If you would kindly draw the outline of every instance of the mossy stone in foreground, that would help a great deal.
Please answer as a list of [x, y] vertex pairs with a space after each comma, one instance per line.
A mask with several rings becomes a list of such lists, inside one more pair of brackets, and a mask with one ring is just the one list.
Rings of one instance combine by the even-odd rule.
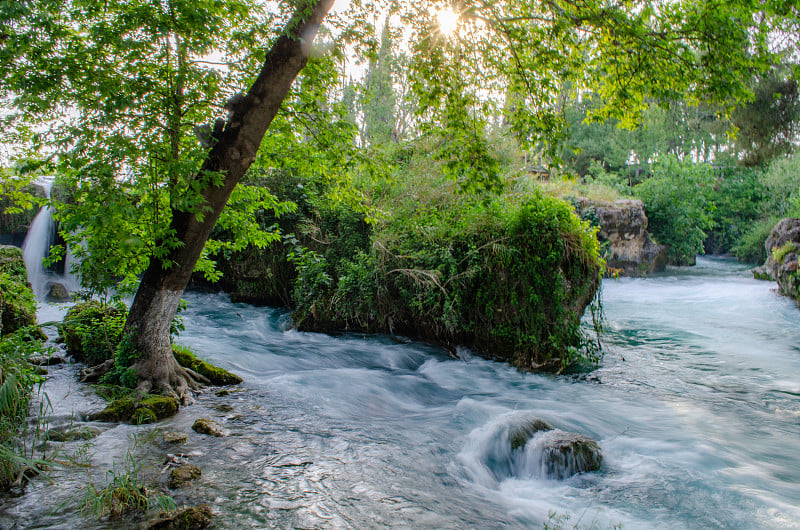
[[227, 435], [224, 428], [212, 420], [200, 418], [192, 425], [192, 429], [199, 434], [204, 434], [217, 437], [223, 437]]
[[200, 478], [202, 473], [199, 467], [192, 465], [184, 465], [179, 467], [173, 468], [170, 474], [168, 482], [168, 487], [171, 489], [181, 488], [186, 483]]
[[104, 410], [91, 416], [93, 420], [111, 422], [124, 422], [134, 424], [152, 423], [171, 416], [177, 413], [179, 406], [178, 401], [175, 397], [158, 395], [130, 395], [118, 399], [109, 404]]
[[176, 360], [182, 366], [187, 367], [205, 377], [214, 385], [222, 386], [239, 384], [243, 381], [240, 377], [225, 370], [212, 365], [197, 358], [188, 348], [178, 345], [173, 345], [172, 349]]
[[195, 507], [184, 508], [173, 512], [162, 512], [157, 519], [147, 526], [147, 530], [190, 530], [206, 528], [210, 523], [213, 516], [211, 509], [205, 504]]

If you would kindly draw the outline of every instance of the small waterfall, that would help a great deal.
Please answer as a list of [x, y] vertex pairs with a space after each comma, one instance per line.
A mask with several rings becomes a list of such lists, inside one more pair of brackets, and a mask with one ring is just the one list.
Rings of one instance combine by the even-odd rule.
[[[64, 276], [44, 268], [43, 260], [48, 256], [56, 234], [56, 224], [53, 218], [53, 211], [51, 205], [44, 205], [32, 222], [22, 246], [24, 259], [30, 284], [37, 299], [41, 300], [45, 299], [51, 286], [55, 283], [61, 283], [68, 292], [76, 290], [78, 286], [77, 280], [69, 271], [69, 259]], [[38, 183], [44, 187], [46, 196], [49, 200], [53, 180], [51, 176], [40, 179]]]

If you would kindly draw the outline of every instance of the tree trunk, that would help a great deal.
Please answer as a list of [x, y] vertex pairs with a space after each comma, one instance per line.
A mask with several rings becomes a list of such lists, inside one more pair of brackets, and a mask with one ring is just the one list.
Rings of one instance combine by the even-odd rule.
[[172, 209], [171, 229], [181, 244], [162, 258], [152, 257], [144, 274], [127, 318], [125, 332], [131, 335], [140, 357], [134, 366], [137, 371], [140, 390], [170, 394], [186, 399], [188, 389], [198, 386], [192, 376], [178, 365], [172, 354], [170, 342], [170, 327], [182, 295], [209, 236], [233, 190], [252, 163], [263, 138], [296, 77], [306, 64], [310, 47], [323, 19], [333, 4], [333, 0], [311, 0], [299, 6], [284, 32], [269, 51], [258, 77], [244, 97], [232, 107], [225, 127], [219, 133], [196, 179], [212, 174], [223, 175], [220, 186], [210, 184], [201, 192], [206, 204], [196, 213]]

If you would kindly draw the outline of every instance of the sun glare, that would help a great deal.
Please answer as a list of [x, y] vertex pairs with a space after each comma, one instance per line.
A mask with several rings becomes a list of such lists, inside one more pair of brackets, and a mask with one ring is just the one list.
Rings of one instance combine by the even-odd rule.
[[444, 9], [437, 12], [437, 15], [441, 33], [447, 36], [452, 36], [458, 30], [459, 16], [457, 13], [451, 9]]

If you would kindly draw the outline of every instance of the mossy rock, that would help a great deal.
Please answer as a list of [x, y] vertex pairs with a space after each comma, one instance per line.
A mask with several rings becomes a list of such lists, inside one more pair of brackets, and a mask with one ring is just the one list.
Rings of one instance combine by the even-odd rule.
[[168, 486], [171, 489], [181, 488], [186, 483], [200, 478], [202, 473], [199, 467], [192, 465], [184, 465], [172, 469], [169, 477]]
[[187, 367], [205, 377], [210, 381], [212, 385], [222, 386], [239, 384], [243, 381], [240, 377], [225, 370], [214, 366], [197, 358], [188, 348], [178, 345], [172, 345], [173, 353], [178, 363], [182, 366]]
[[[23, 234], [27, 232], [29, 226], [40, 210], [40, 206], [37, 204], [20, 212], [11, 213], [7, 209], [19, 206], [1, 192], [0, 195], [0, 234]], [[38, 184], [30, 184], [21, 189], [36, 198], [42, 199], [46, 198], [46, 193], [44, 187]]]
[[547, 439], [544, 443], [542, 454], [543, 464], [549, 478], [563, 479], [575, 474], [597, 471], [601, 468], [603, 458], [601, 450], [597, 442], [586, 436], [578, 434], [558, 431], [547, 432]]
[[533, 437], [536, 433], [544, 431], [549, 431], [553, 430], [553, 427], [543, 420], [535, 419], [511, 430], [509, 436], [511, 448], [513, 450], [519, 449], [524, 447], [529, 439]]
[[31, 338], [44, 340], [46, 338], [40, 329], [35, 327], [37, 323], [35, 314], [36, 308], [35, 298], [28, 282], [22, 250], [16, 247], [2, 245], [0, 249], [0, 335], [6, 335], [27, 327], [31, 327]]
[[188, 439], [188, 435], [186, 433], [177, 431], [171, 431], [163, 434], [162, 438], [165, 443], [174, 444], [181, 444], [186, 443]]
[[52, 429], [47, 432], [47, 440], [55, 442], [67, 442], [79, 440], [91, 440], [100, 434], [100, 430], [92, 427], [79, 427], [81, 428], [61, 429]]
[[199, 418], [192, 426], [192, 428], [196, 433], [217, 437], [222, 437], [226, 436], [225, 429], [217, 423], [215, 421], [203, 418]]
[[91, 420], [110, 422], [123, 422], [133, 424], [139, 424], [152, 423], [174, 415], [178, 412], [179, 406], [177, 398], [171, 396], [153, 395], [139, 395], [135, 394], [122, 397], [112, 402], [101, 412], [92, 415]]
[[77, 304], [68, 311], [59, 327], [59, 340], [63, 342], [67, 351], [76, 361], [85, 362], [91, 366], [99, 364], [111, 358], [121, 339], [127, 313], [125, 305], [104, 305], [97, 301], [90, 301]]
[[213, 516], [211, 509], [204, 504], [196, 507], [185, 508], [172, 512], [162, 512], [156, 520], [150, 523], [147, 527], [148, 530], [193, 530], [205, 528], [209, 525]]

